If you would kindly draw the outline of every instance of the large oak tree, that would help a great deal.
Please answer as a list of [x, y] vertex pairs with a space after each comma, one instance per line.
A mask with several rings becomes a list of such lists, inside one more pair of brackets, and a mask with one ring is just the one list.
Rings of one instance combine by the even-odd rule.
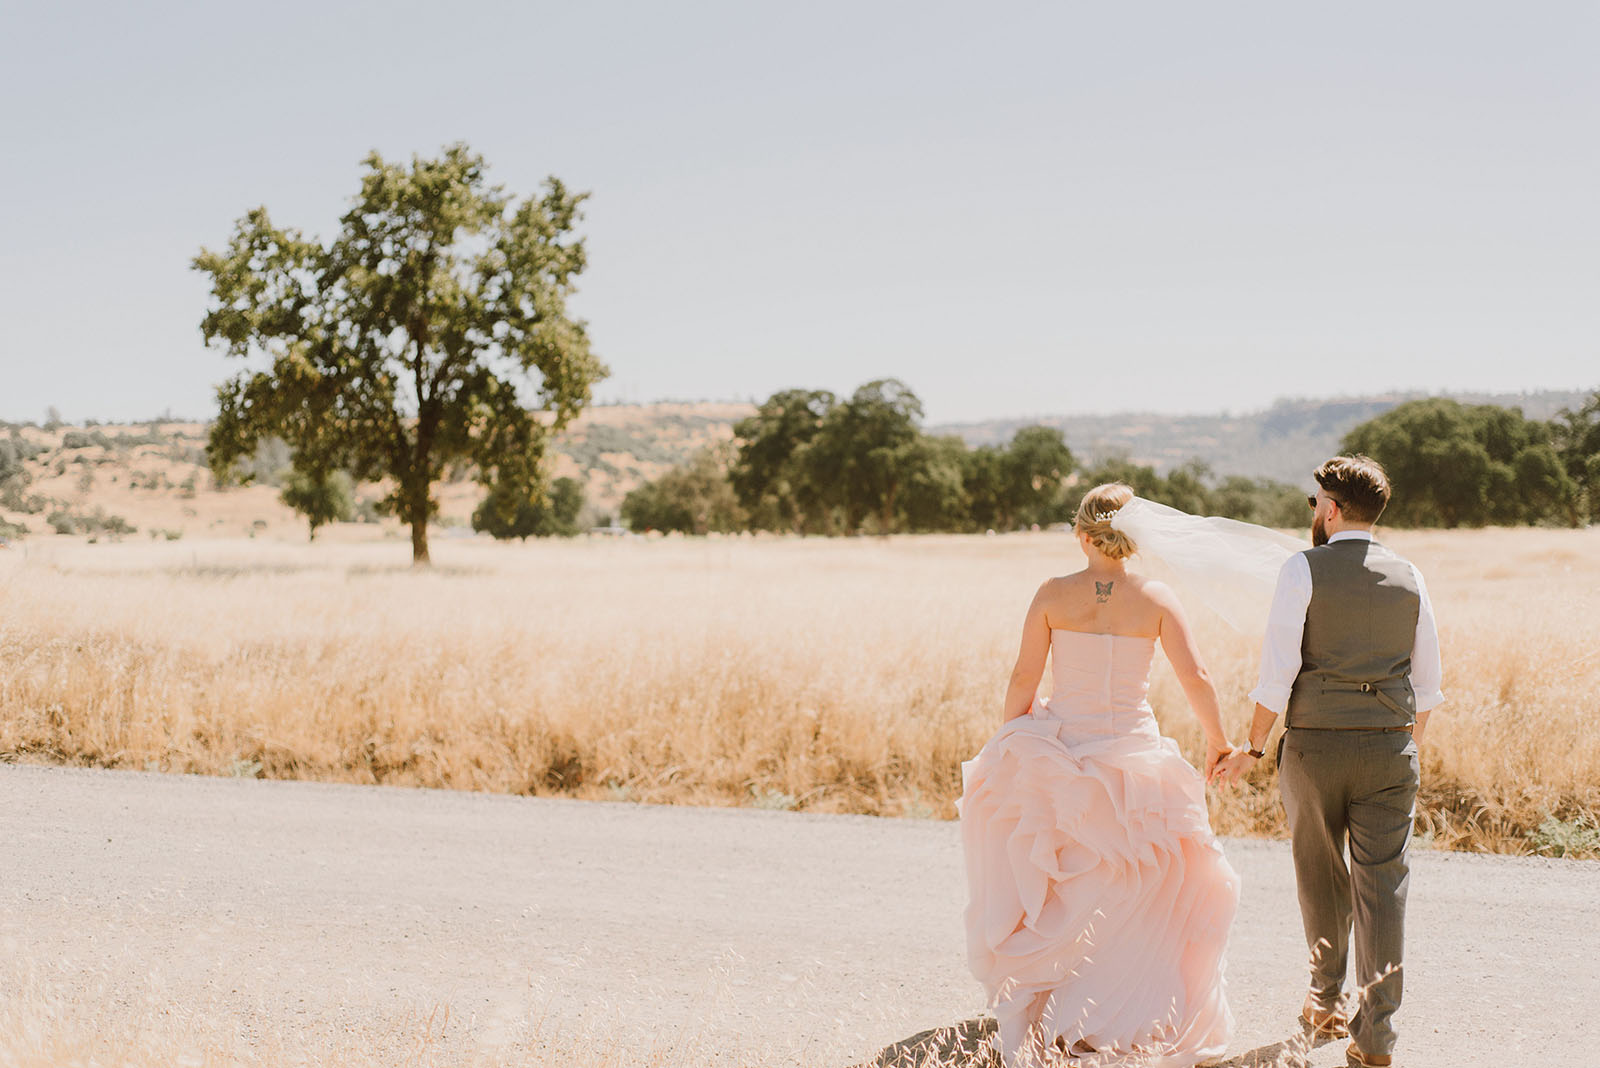
[[193, 266], [211, 279], [211, 305], [200, 326], [207, 341], [251, 366], [218, 388], [219, 416], [210, 435], [212, 469], [223, 475], [263, 437], [279, 436], [289, 444], [296, 469], [317, 481], [342, 468], [362, 480], [386, 480], [394, 487], [384, 505], [411, 527], [414, 561], [428, 561], [427, 521], [436, 509], [431, 487], [448, 465], [470, 460], [507, 510], [541, 497], [546, 442], [590, 401], [592, 385], [608, 371], [590, 351], [585, 325], [567, 312], [566, 302], [585, 263], [584, 246], [573, 230], [585, 195], [572, 193], [552, 176], [539, 196], [516, 201], [485, 179], [483, 160], [458, 143], [434, 159], [414, 157], [409, 168], [368, 155], [358, 194], [328, 245], [274, 225], [263, 207], [244, 216], [223, 251], [201, 250]]

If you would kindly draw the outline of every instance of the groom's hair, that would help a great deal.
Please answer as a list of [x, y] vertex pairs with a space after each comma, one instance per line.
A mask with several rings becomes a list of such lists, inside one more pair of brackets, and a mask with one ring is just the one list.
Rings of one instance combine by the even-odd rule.
[[1391, 488], [1387, 475], [1381, 464], [1367, 456], [1357, 454], [1333, 457], [1320, 465], [1314, 471], [1315, 480], [1327, 494], [1338, 502], [1345, 516], [1356, 523], [1365, 524], [1375, 523], [1390, 500]]

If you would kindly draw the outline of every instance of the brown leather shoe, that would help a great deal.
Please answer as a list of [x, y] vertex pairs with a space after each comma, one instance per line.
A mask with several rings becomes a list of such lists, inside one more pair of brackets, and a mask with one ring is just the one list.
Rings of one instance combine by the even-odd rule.
[[1394, 1059], [1390, 1055], [1370, 1054], [1364, 1053], [1352, 1042], [1347, 1051], [1347, 1063], [1362, 1068], [1390, 1068]]
[[1318, 1037], [1336, 1038], [1348, 1036], [1348, 1017], [1336, 1009], [1327, 1011], [1316, 1010], [1309, 997], [1303, 1007], [1301, 1015], [1302, 1023]]

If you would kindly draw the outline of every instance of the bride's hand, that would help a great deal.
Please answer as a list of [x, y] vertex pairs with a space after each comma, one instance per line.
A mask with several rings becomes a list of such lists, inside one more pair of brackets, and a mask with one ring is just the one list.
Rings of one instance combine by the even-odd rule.
[[1217, 773], [1221, 761], [1238, 751], [1227, 742], [1217, 742], [1208, 740], [1207, 745], [1204, 773], [1205, 782], [1211, 782]]
[[1236, 785], [1242, 779], [1249, 768], [1255, 761], [1248, 751], [1241, 749], [1234, 749], [1227, 758], [1220, 763], [1215, 772], [1215, 778], [1219, 779], [1225, 784], [1231, 786]]

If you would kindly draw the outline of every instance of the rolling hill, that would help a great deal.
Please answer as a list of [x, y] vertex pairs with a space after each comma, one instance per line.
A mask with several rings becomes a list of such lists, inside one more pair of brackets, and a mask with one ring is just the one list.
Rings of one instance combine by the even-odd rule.
[[[1217, 474], [1272, 478], [1291, 483], [1303, 482], [1315, 464], [1337, 452], [1341, 439], [1353, 427], [1423, 393], [1395, 393], [1347, 398], [1281, 400], [1266, 410], [1235, 414], [1185, 415], [1125, 413], [1054, 415], [943, 425], [929, 430], [959, 435], [971, 445], [1004, 443], [1022, 426], [1040, 424], [1061, 429], [1070, 447], [1081, 461], [1120, 455], [1164, 472], [1193, 458], [1201, 460]], [[1528, 418], [1551, 419], [1560, 409], [1582, 405], [1586, 392], [1544, 391], [1518, 394], [1442, 394], [1464, 403], [1519, 407]]]

